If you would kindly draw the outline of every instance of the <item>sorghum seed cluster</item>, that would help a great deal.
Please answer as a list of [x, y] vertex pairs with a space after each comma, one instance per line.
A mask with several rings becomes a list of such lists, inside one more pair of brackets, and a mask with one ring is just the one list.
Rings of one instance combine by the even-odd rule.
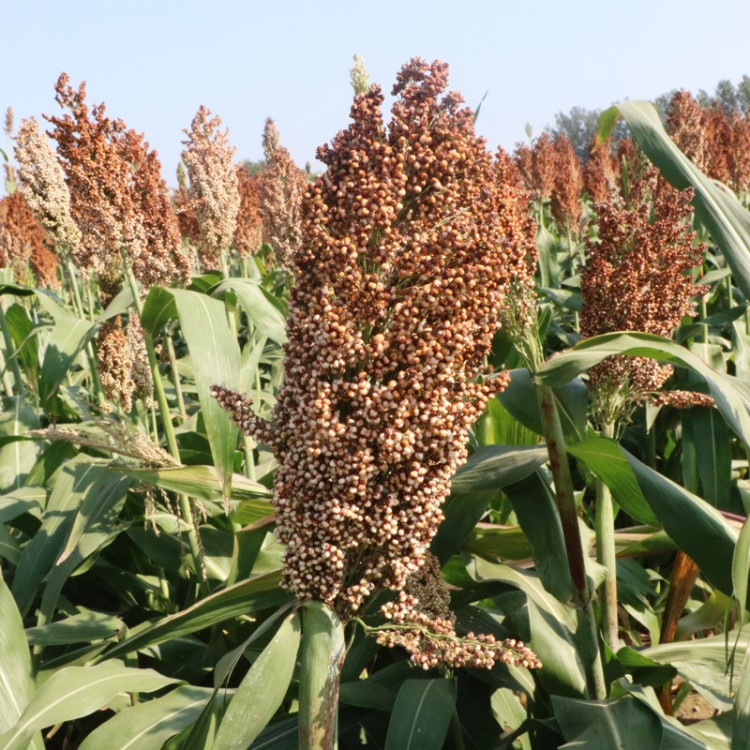
[[510, 283], [528, 277], [533, 241], [524, 198], [515, 187], [499, 184], [497, 167], [473, 127], [473, 114], [456, 93], [446, 93], [447, 65], [411, 60], [398, 74], [391, 122], [385, 127], [380, 109], [384, 98], [378, 86], [355, 98], [351, 124], [317, 154], [328, 170], [307, 190], [302, 211], [302, 244], [290, 259], [295, 280], [290, 295], [284, 381], [270, 426], [255, 417], [246, 398], [219, 386], [213, 393], [244, 431], [269, 444], [281, 463], [273, 485], [278, 537], [286, 546], [283, 583], [300, 598], [325, 601], [347, 617], [377, 589], [401, 590], [409, 576], [419, 569], [442, 517], [441, 507], [456, 468], [465, 461], [467, 432], [490, 397], [508, 384], [506, 372], [484, 382], [479, 377], [497, 325], [498, 313]]

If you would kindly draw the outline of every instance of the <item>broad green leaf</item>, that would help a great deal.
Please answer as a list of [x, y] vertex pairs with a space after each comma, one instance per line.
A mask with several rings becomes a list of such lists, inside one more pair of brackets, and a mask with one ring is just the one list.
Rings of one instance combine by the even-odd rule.
[[239, 429], [210, 393], [212, 385], [217, 384], [236, 389], [239, 385], [240, 354], [238, 344], [229, 327], [224, 304], [205, 295], [186, 290], [172, 290], [182, 331], [191, 354], [199, 400], [214, 463], [222, 482], [222, 492], [225, 502], [229, 500], [233, 469], [234, 453], [239, 438]]
[[233, 292], [244, 309], [251, 324], [265, 336], [274, 341], [281, 343], [286, 342], [285, 320], [278, 308], [268, 298], [267, 293], [257, 282], [247, 279], [230, 278], [223, 281], [212, 290], [212, 296], [217, 297], [223, 295], [228, 289]]
[[627, 332], [615, 332], [594, 337], [583, 341], [566, 351], [552, 356], [537, 373], [537, 379], [548, 385], [558, 385], [566, 382], [610, 356], [621, 355], [646, 357], [690, 369], [703, 377], [716, 404], [729, 425], [746, 443], [750, 445], [750, 400], [746, 394], [740, 381], [713, 369], [698, 355], [665, 338], [651, 334]]
[[728, 509], [731, 487], [732, 437], [729, 428], [717, 409], [701, 407], [686, 410], [682, 415], [683, 432], [682, 437], [684, 451], [686, 442], [690, 442], [694, 450], [697, 472], [700, 480], [701, 496], [715, 507]]
[[545, 665], [538, 678], [555, 693], [576, 697], [586, 695], [586, 681], [585, 672], [580, 660], [576, 636], [578, 622], [575, 609], [561, 602], [544, 588], [540, 579], [532, 572], [520, 570], [512, 566], [492, 563], [473, 557], [467, 567], [470, 574], [477, 581], [500, 581], [518, 588], [527, 596], [532, 647]]
[[24, 632], [22, 619], [7, 585], [0, 579], [0, 732], [9, 730], [20, 717], [33, 695], [34, 687], [29, 647]]
[[634, 138], [649, 158], [661, 171], [666, 180], [679, 190], [691, 187], [695, 189], [694, 205], [697, 218], [704, 224], [730, 265], [736, 283], [746, 297], [750, 300], [750, 214], [742, 205], [731, 191], [718, 185], [706, 176], [683, 154], [669, 137], [654, 106], [648, 102], [637, 101], [620, 103], [606, 112], [600, 128], [600, 137], [606, 137], [614, 125], [618, 111], [625, 119]]
[[737, 600], [739, 607], [740, 626], [746, 621], [748, 604], [747, 598], [748, 588], [748, 581], [750, 574], [750, 521], [746, 519], [739, 534], [733, 556], [732, 568], [733, 595]]
[[[518, 729], [527, 718], [527, 712], [516, 693], [508, 688], [501, 688], [492, 693], [491, 704], [493, 715], [500, 726], [506, 731], [512, 731]], [[522, 735], [517, 741], [519, 750], [532, 750], [530, 740], [527, 735]]]
[[451, 492], [457, 495], [485, 490], [502, 489], [524, 479], [549, 460], [546, 448], [535, 446], [505, 446], [493, 445], [479, 448], [456, 473], [451, 484]]
[[619, 446], [614, 440], [596, 436], [590, 436], [568, 447], [568, 452], [585, 463], [591, 471], [599, 477], [610, 489], [616, 501], [628, 514], [641, 523], [652, 526], [657, 526], [659, 522], [644, 497], [631, 467]]
[[[733, 687], [736, 688], [736, 678], [733, 686], [729, 664], [735, 634], [731, 632], [728, 643], [726, 634], [687, 641], [661, 644], [642, 649], [641, 654], [665, 664], [669, 664], [676, 668], [679, 674], [715, 706], [721, 710], [730, 710], [733, 703]], [[748, 628], [743, 628], [737, 640], [737, 653], [742, 653], [748, 646], [750, 639], [747, 632]]]
[[411, 679], [404, 682], [399, 691], [392, 712], [386, 739], [385, 750], [440, 750], [443, 746], [455, 707], [456, 697], [456, 683], [449, 679], [433, 679], [425, 680]]
[[9, 439], [0, 446], [0, 492], [6, 493], [18, 489], [24, 485], [31, 470], [36, 462], [39, 452], [38, 442], [21, 438], [28, 431], [39, 427], [39, 418], [36, 410], [24, 397], [20, 396], [2, 398], [2, 413], [0, 413], [0, 437]]
[[643, 495], [661, 524], [677, 545], [690, 556], [714, 585], [727, 595], [732, 595], [732, 561], [738, 533], [725, 518], [712, 506], [647, 466], [621, 448], [634, 472]]
[[41, 527], [24, 549], [12, 585], [12, 590], [22, 614], [28, 611], [36, 594], [37, 588], [62, 553], [76, 515], [77, 510], [87, 493], [96, 493], [111, 485], [119, 485], [121, 478], [107, 471], [102, 464], [97, 464], [90, 456], [80, 455], [67, 463], [58, 475], [48, 501]]
[[69, 667], [58, 670], [40, 687], [15, 724], [0, 736], [0, 745], [5, 750], [24, 750], [34, 733], [45, 727], [85, 716], [105, 706], [121, 692], [151, 692], [176, 682], [149, 669], [139, 669], [127, 667], [118, 662], [111, 661], [100, 665], [85, 667]]
[[[538, 434], [542, 435], [542, 425], [538, 401], [531, 374], [526, 368], [510, 370], [511, 381], [507, 388], [497, 396], [505, 408], [521, 423]], [[572, 382], [563, 381], [553, 390], [565, 436], [574, 439], [580, 439], [585, 436], [588, 404], [587, 390], [582, 380], [571, 380]]]
[[111, 658], [124, 655], [143, 648], [204, 629], [241, 615], [248, 615], [280, 606], [290, 600], [290, 594], [280, 587], [280, 571], [275, 571], [236, 584], [203, 599], [185, 610], [165, 618], [135, 634], [110, 649], [102, 658]]
[[300, 748], [312, 750], [316, 748], [334, 746], [337, 741], [338, 698], [340, 674], [345, 652], [344, 626], [336, 612], [322, 602], [310, 601], [303, 606], [300, 677], [299, 712]]
[[174, 300], [170, 290], [160, 287], [152, 287], [149, 291], [143, 306], [140, 318], [143, 330], [155, 339], [166, 324], [178, 316]]
[[129, 477], [119, 476], [110, 471], [107, 466], [100, 465], [96, 467], [81, 490], [81, 500], [68, 537], [53, 568], [49, 571], [39, 611], [49, 620], [53, 617], [55, 608], [65, 582], [84, 561], [116, 537], [120, 530], [117, 525], [117, 520], [125, 501], [127, 492], [132, 482]]
[[551, 486], [536, 473], [521, 482], [506, 488], [505, 492], [512, 505], [519, 523], [532, 546], [535, 569], [545, 589], [550, 592], [561, 601], [572, 601], [574, 594], [560, 518]]
[[[157, 486], [167, 490], [210, 501], [217, 501], [222, 499], [222, 481], [216, 469], [212, 466], [193, 465], [173, 468], [149, 469], [137, 469], [122, 467], [114, 467], [115, 470], [141, 482]], [[231, 498], [236, 500], [253, 499], [256, 504], [260, 503], [266, 509], [264, 515], [274, 513], [271, 504], [258, 498], [270, 496], [270, 492], [266, 487], [239, 474], [233, 474]]]
[[78, 355], [95, 331], [95, 326], [92, 322], [78, 318], [55, 301], [52, 297], [45, 293], [40, 293], [36, 296], [41, 306], [54, 320], [48, 339], [44, 354], [41, 371], [41, 384], [40, 393], [44, 401], [55, 393]]
[[214, 692], [209, 688], [186, 685], [177, 688], [164, 696], [153, 700], [149, 700], [124, 709], [89, 734], [80, 746], [79, 750], [160, 750], [165, 741], [188, 726], [196, 720]]
[[251, 667], [234, 694], [224, 715], [211, 750], [245, 750], [271, 720], [283, 701], [292, 678], [300, 642], [300, 630], [299, 615], [293, 612], [282, 623], [274, 637]]
[[122, 619], [102, 613], [89, 611], [79, 613], [63, 619], [40, 626], [33, 627], [26, 629], [26, 637], [30, 645], [48, 646], [81, 643], [113, 638], [125, 627]]
[[31, 320], [27, 308], [21, 304], [15, 303], [6, 310], [6, 323], [16, 348], [16, 356], [32, 391], [36, 391], [40, 375], [39, 346], [37, 334], [42, 330]]
[[590, 701], [576, 700], [556, 695], [551, 698], [555, 716], [565, 738], [568, 742], [560, 750], [622, 750], [626, 748], [638, 748], [638, 750], [660, 750], [662, 739], [662, 726], [657, 716], [638, 700], [630, 696], [602, 701]]

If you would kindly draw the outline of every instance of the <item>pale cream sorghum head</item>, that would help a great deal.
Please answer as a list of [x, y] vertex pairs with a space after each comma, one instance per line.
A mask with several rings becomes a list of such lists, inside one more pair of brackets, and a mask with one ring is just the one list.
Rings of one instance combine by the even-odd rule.
[[270, 162], [274, 152], [280, 144], [280, 134], [277, 126], [273, 118], [269, 117], [265, 119], [262, 137], [262, 147], [265, 160]]
[[273, 483], [278, 537], [286, 546], [283, 583], [301, 600], [320, 599], [348, 618], [378, 589], [402, 590], [408, 577], [419, 569], [443, 515], [441, 508], [455, 471], [466, 459], [467, 431], [492, 395], [506, 387], [507, 372], [485, 381], [480, 378], [508, 285], [531, 272], [528, 256], [534, 233], [519, 244], [517, 235], [528, 220], [516, 207], [517, 189], [498, 185], [499, 172], [483, 140], [474, 134], [473, 115], [456, 93], [446, 93], [447, 65], [414, 58], [398, 73], [391, 123], [383, 124], [379, 86], [354, 99], [350, 126], [317, 153], [328, 169], [307, 191], [303, 204], [301, 248], [291, 258], [296, 281], [290, 292], [284, 381], [270, 425], [256, 418], [245, 398], [217, 385], [213, 393], [245, 432], [269, 444], [281, 463]]
[[75, 89], [71, 86], [67, 74], [63, 73], [56, 84], [56, 100], [65, 111], [63, 115], [46, 117], [54, 127], [50, 135], [56, 140], [58, 156], [62, 164], [71, 198], [72, 215], [82, 234], [80, 245], [70, 253], [77, 267], [96, 276], [105, 295], [113, 295], [119, 290], [125, 268], [130, 267], [139, 281], [147, 288], [155, 284], [171, 285], [185, 283], [190, 275], [190, 261], [182, 252], [177, 221], [171, 206], [166, 184], [160, 174], [161, 166], [155, 151], [150, 150], [142, 135], [128, 129], [123, 121], [108, 118], [104, 104], [87, 107], [85, 83]]
[[201, 105], [192, 121], [190, 128], [184, 131], [188, 137], [183, 143], [185, 149], [182, 154], [182, 160], [186, 167], [190, 182], [189, 194], [195, 206], [199, 233], [197, 240], [197, 249], [201, 264], [206, 269], [216, 269], [219, 265], [221, 252], [229, 250], [234, 236], [240, 203], [237, 170], [232, 161], [236, 150], [228, 141], [228, 131], [220, 130], [221, 120], [218, 116], [211, 117], [211, 110]]
[[[610, 199], [595, 205], [599, 218], [598, 240], [588, 240], [589, 256], [581, 276], [581, 334], [585, 337], [616, 331], [636, 331], [671, 337], [684, 316], [695, 314], [691, 298], [704, 290], [693, 283], [689, 271], [701, 263], [704, 247], [694, 243], [695, 236], [690, 223], [692, 192], [678, 192], [668, 186], [652, 167], [631, 183], [627, 201], [617, 192]], [[627, 416], [633, 404], [650, 398], [672, 374], [673, 367], [648, 358], [615, 356], [606, 359], [588, 373], [595, 417], [601, 422], [612, 422]], [[662, 392], [657, 399], [661, 403], [669, 402], [682, 407], [707, 402], [703, 394], [694, 394], [693, 400], [684, 392]]]
[[35, 119], [31, 118], [23, 120], [16, 137], [15, 155], [19, 168], [19, 191], [44, 228], [57, 246], [64, 252], [77, 252], [81, 239], [81, 233], [73, 219], [71, 211], [71, 199], [64, 172]]
[[270, 154], [267, 167], [258, 177], [259, 209], [263, 224], [263, 240], [272, 246], [276, 264], [288, 272], [293, 272], [293, 256], [300, 247], [302, 240], [301, 227], [302, 215], [302, 201], [307, 185], [307, 179], [303, 171], [294, 163], [288, 150], [277, 142]]

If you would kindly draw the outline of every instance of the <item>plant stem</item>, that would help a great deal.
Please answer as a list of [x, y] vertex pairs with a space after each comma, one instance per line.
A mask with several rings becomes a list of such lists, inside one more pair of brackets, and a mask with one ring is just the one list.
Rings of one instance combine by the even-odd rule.
[[537, 383], [535, 387], [540, 408], [543, 431], [554, 481], [556, 499], [564, 537], [569, 568], [574, 589], [574, 601], [578, 615], [578, 634], [580, 638], [580, 654], [584, 664], [590, 697], [604, 699], [607, 693], [598, 641], [596, 622], [592, 602], [592, 593], [586, 573], [584, 553], [580, 533], [578, 515], [563, 431], [553, 391], [550, 387]]
[[[617, 581], [613, 500], [609, 487], [598, 477], [596, 483], [596, 515], [595, 520], [597, 561], [605, 567], [605, 578], [600, 591], [600, 597], [602, 613], [602, 632], [605, 641], [612, 650], [616, 652], [619, 642], [619, 633], [617, 607]], [[605, 437], [612, 438], [614, 434], [614, 426], [610, 423], [603, 425], [602, 432]]]
[[[75, 267], [71, 259], [67, 257], [64, 262], [64, 271], [69, 283], [72, 301], [76, 313], [81, 320], [87, 319], [81, 297], [76, 275]], [[89, 365], [92, 382], [98, 405], [104, 404], [106, 400], [99, 376], [96, 356], [91, 341], [87, 341], [85, 347], [86, 354]]]
[[[169, 452], [179, 462], [180, 456], [170, 410], [161, 376], [153, 342], [149, 333], [143, 328], [143, 336], [149, 361], [155, 392], [161, 415], [163, 427]], [[195, 572], [200, 578], [202, 569], [202, 557], [198, 540], [190, 499], [185, 495], [179, 495], [179, 502], [180, 514], [188, 527], [187, 534]], [[142, 320], [142, 305], [137, 281], [133, 274], [132, 269], [128, 268], [126, 274], [134, 305], [139, 316]]]
[[172, 379], [175, 390], [180, 420], [184, 422], [187, 418], [187, 414], [177, 366], [176, 356], [173, 341], [171, 335], [167, 335], [166, 338], [167, 351], [172, 375]]

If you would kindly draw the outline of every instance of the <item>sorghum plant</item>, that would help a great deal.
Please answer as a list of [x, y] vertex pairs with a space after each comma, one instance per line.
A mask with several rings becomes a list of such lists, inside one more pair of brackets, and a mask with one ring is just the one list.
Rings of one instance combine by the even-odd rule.
[[190, 271], [189, 259], [182, 253], [177, 222], [171, 206], [166, 184], [160, 174], [161, 166], [155, 151], [150, 150], [142, 135], [128, 129], [123, 121], [108, 118], [104, 104], [94, 105], [89, 111], [84, 83], [76, 90], [70, 85], [68, 75], [63, 72], [56, 85], [56, 98], [61, 107], [70, 111], [62, 115], [47, 118], [54, 127], [52, 132], [70, 191], [72, 215], [82, 235], [80, 244], [71, 248], [71, 256], [78, 269], [95, 275], [105, 296], [116, 294], [129, 270], [147, 288], [156, 284], [177, 284], [186, 282]]
[[232, 160], [236, 150], [228, 142], [228, 131], [220, 130], [221, 120], [218, 116], [210, 117], [211, 111], [202, 105], [191, 123], [190, 129], [185, 131], [188, 136], [182, 156], [190, 181], [189, 195], [195, 206], [199, 233], [197, 249], [202, 266], [206, 269], [218, 267], [222, 253], [228, 250], [233, 240], [241, 198], [238, 188], [238, 175]]
[[[348, 620], [380, 589], [401, 590], [422, 565], [442, 517], [441, 506], [456, 468], [466, 459], [467, 431], [491, 396], [508, 383], [506, 372], [485, 380], [481, 375], [509, 284], [529, 278], [533, 234], [519, 190], [498, 180], [500, 171], [473, 128], [473, 115], [456, 93], [446, 93], [448, 66], [415, 58], [402, 68], [393, 91], [396, 100], [388, 127], [383, 126], [379, 86], [354, 99], [351, 125], [317, 153], [328, 169], [308, 190], [303, 203], [301, 247], [289, 258], [296, 281], [290, 295], [284, 383], [270, 425], [255, 417], [246, 398], [218, 386], [214, 394], [244, 431], [269, 444], [281, 463], [274, 482], [278, 538], [286, 545], [283, 582], [300, 600], [322, 600]], [[536, 662], [522, 647], [507, 646], [515, 661]], [[497, 652], [497, 646], [489, 643], [483, 653]], [[400, 623], [410, 618], [399, 610]]]

